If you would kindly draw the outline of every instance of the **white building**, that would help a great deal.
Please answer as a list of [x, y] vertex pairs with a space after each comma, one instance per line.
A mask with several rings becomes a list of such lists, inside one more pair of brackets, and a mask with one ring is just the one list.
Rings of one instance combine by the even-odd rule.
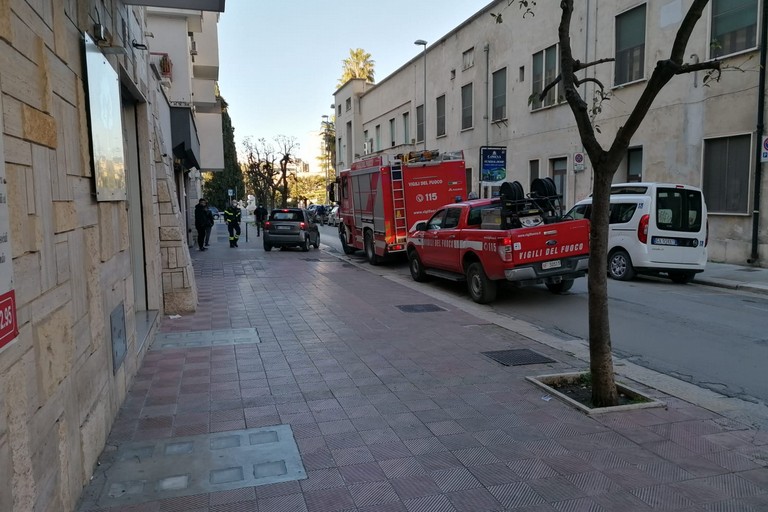
[[[559, 5], [555, 2], [537, 2], [534, 16], [523, 17], [518, 5], [502, 0], [490, 4], [421, 53], [421, 46], [414, 46], [415, 57], [375, 86], [355, 78], [335, 91], [338, 170], [367, 153], [385, 152], [394, 154], [426, 148], [447, 151], [464, 150], [469, 188], [489, 196], [500, 183], [481, 182], [479, 155], [482, 146], [499, 146], [507, 149], [507, 181], [519, 180], [527, 190], [534, 177], [552, 176], [568, 206], [591, 193], [592, 175], [588, 160], [584, 169], [574, 165], [574, 156], [583, 152], [571, 110], [554, 88], [544, 101], [529, 103], [529, 97], [558, 75], [558, 43]], [[709, 209], [709, 254], [712, 261], [768, 265], [768, 180], [761, 179], [761, 139], [757, 131], [761, 75], [760, 66], [760, 1], [749, 0], [735, 4], [728, 0], [711, 0], [691, 37], [686, 53], [690, 63], [720, 57], [725, 67], [738, 67], [745, 72], [725, 71], [720, 81], [705, 83], [705, 71], [676, 76], [659, 95], [634, 138], [614, 181], [660, 181], [695, 185], [703, 188]], [[612, 96], [597, 117], [602, 145], [608, 145], [644, 88], [657, 61], [665, 58], [692, 0], [667, 0], [648, 2], [625, 0], [602, 2], [586, 0], [576, 3], [571, 30], [574, 57], [584, 62], [616, 58], [579, 74], [601, 81]], [[590, 103], [597, 87], [592, 81], [579, 88], [583, 97]], [[498, 25], [490, 13], [502, 13], [504, 22]], [[426, 90], [426, 124], [423, 123]]]

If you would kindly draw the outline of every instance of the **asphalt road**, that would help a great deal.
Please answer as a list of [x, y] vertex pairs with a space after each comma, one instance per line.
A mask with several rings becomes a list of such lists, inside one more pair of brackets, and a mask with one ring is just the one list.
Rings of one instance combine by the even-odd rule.
[[[728, 396], [754, 402], [768, 403], [768, 320], [768, 297], [695, 284], [677, 285], [665, 279], [640, 278], [630, 282], [609, 281], [609, 309], [614, 353], [637, 364]], [[568, 294], [554, 296], [543, 286], [518, 289], [503, 285], [496, 300], [491, 306], [497, 313], [527, 321], [565, 340], [588, 338], [587, 279], [579, 279]], [[422, 284], [470, 301], [463, 284], [435, 280]], [[322, 242], [327, 250], [343, 255], [335, 227], [323, 226]], [[403, 259], [376, 266], [376, 272], [409, 276], [407, 262]], [[364, 259], [361, 251], [350, 258], [363, 263]]]

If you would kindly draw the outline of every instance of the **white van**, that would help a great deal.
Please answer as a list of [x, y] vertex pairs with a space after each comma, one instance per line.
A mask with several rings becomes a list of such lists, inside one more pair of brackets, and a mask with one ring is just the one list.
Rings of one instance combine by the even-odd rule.
[[[654, 274], [665, 273], [675, 283], [689, 283], [696, 274], [704, 270], [707, 262], [707, 211], [701, 190], [693, 186], [661, 183], [619, 183], [611, 186], [608, 252], [608, 275], [616, 280], [631, 280], [637, 274]], [[566, 215], [576, 219], [589, 218], [591, 214], [592, 197], [577, 203]]]

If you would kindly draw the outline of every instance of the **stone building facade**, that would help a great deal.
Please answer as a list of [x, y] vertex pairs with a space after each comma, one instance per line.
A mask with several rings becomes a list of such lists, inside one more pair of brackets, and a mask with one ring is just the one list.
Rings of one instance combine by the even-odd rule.
[[[218, 169], [215, 162], [207, 167], [196, 128], [180, 141], [173, 108], [183, 108], [190, 122], [180, 128], [195, 128], [194, 104], [174, 104], [172, 78], [162, 74], [156, 53], [167, 53], [155, 43], [147, 20], [162, 13], [163, 2], [107, 0], [0, 0], [0, 190], [0, 295], [3, 299], [0, 327], [0, 499], [0, 510], [73, 510], [84, 485], [89, 481], [114, 419], [162, 315], [193, 310], [198, 302], [188, 244], [187, 211], [199, 194], [199, 171]], [[123, 151], [115, 150], [110, 169], [123, 171], [116, 198], [104, 200], [99, 178], [101, 161], [94, 156], [97, 123], [116, 124]], [[204, 73], [212, 91], [216, 71], [209, 66], [197, 71], [189, 51], [175, 60], [176, 80], [188, 79], [198, 88], [206, 84], [195, 81], [195, 72]], [[181, 13], [188, 24], [180, 45], [190, 45], [189, 34], [205, 32], [218, 18], [200, 10]], [[94, 51], [117, 81], [107, 87], [88, 82], [98, 69], [89, 62]], [[93, 111], [94, 100], [119, 116], [113, 118]], [[211, 12], [222, 12], [224, 1], [209, 1]], [[206, 113], [216, 116], [216, 101], [208, 101]], [[219, 112], [218, 139], [222, 136]]]
[[[559, 73], [557, 28], [561, 17], [558, 2], [537, 2], [534, 16], [523, 16], [518, 4], [495, 0], [453, 30], [425, 48], [414, 46], [415, 57], [375, 85], [355, 78], [335, 91], [337, 169], [348, 168], [352, 161], [370, 152], [402, 153], [426, 148], [444, 151], [464, 150], [470, 188], [486, 197], [498, 190], [499, 182], [481, 181], [480, 147], [497, 146], [507, 149], [507, 181], [518, 180], [528, 190], [533, 177], [552, 176], [568, 207], [591, 193], [592, 175], [588, 160], [584, 169], [573, 160], [584, 154], [572, 113], [555, 88], [545, 101], [529, 103], [530, 96]], [[726, 69], [719, 82], [705, 82], [705, 71], [677, 76], [661, 92], [634, 138], [614, 181], [649, 181], [683, 183], [702, 187], [709, 209], [709, 256], [711, 261], [768, 266], [768, 180], [762, 178], [761, 133], [757, 133], [761, 74], [766, 73], [759, 63], [766, 45], [759, 40], [764, 7], [760, 1], [711, 0], [692, 35], [686, 51], [689, 64], [719, 57]], [[583, 62], [615, 58], [578, 75], [599, 80], [611, 95], [596, 118], [601, 142], [606, 148], [642, 92], [658, 60], [668, 58], [673, 40], [692, 0], [615, 0], [608, 2], [576, 1], [570, 35], [574, 56]], [[590, 105], [596, 90], [595, 82], [586, 82], [579, 91]], [[501, 13], [504, 21], [499, 25], [491, 14]], [[422, 119], [426, 88], [426, 124]]]

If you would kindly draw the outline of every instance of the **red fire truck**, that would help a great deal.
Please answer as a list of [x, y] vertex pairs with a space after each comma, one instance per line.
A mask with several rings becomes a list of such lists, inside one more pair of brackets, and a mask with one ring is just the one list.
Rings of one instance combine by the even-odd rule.
[[386, 155], [376, 155], [354, 163], [350, 169], [342, 171], [337, 179], [340, 223], [339, 235], [345, 254], [351, 254], [358, 250], [364, 250], [368, 262], [375, 266], [389, 255], [405, 252], [407, 235], [411, 223], [428, 218], [443, 204], [466, 198], [466, 170], [462, 152], [445, 153], [441, 154], [436, 151], [421, 151], [393, 157]]

